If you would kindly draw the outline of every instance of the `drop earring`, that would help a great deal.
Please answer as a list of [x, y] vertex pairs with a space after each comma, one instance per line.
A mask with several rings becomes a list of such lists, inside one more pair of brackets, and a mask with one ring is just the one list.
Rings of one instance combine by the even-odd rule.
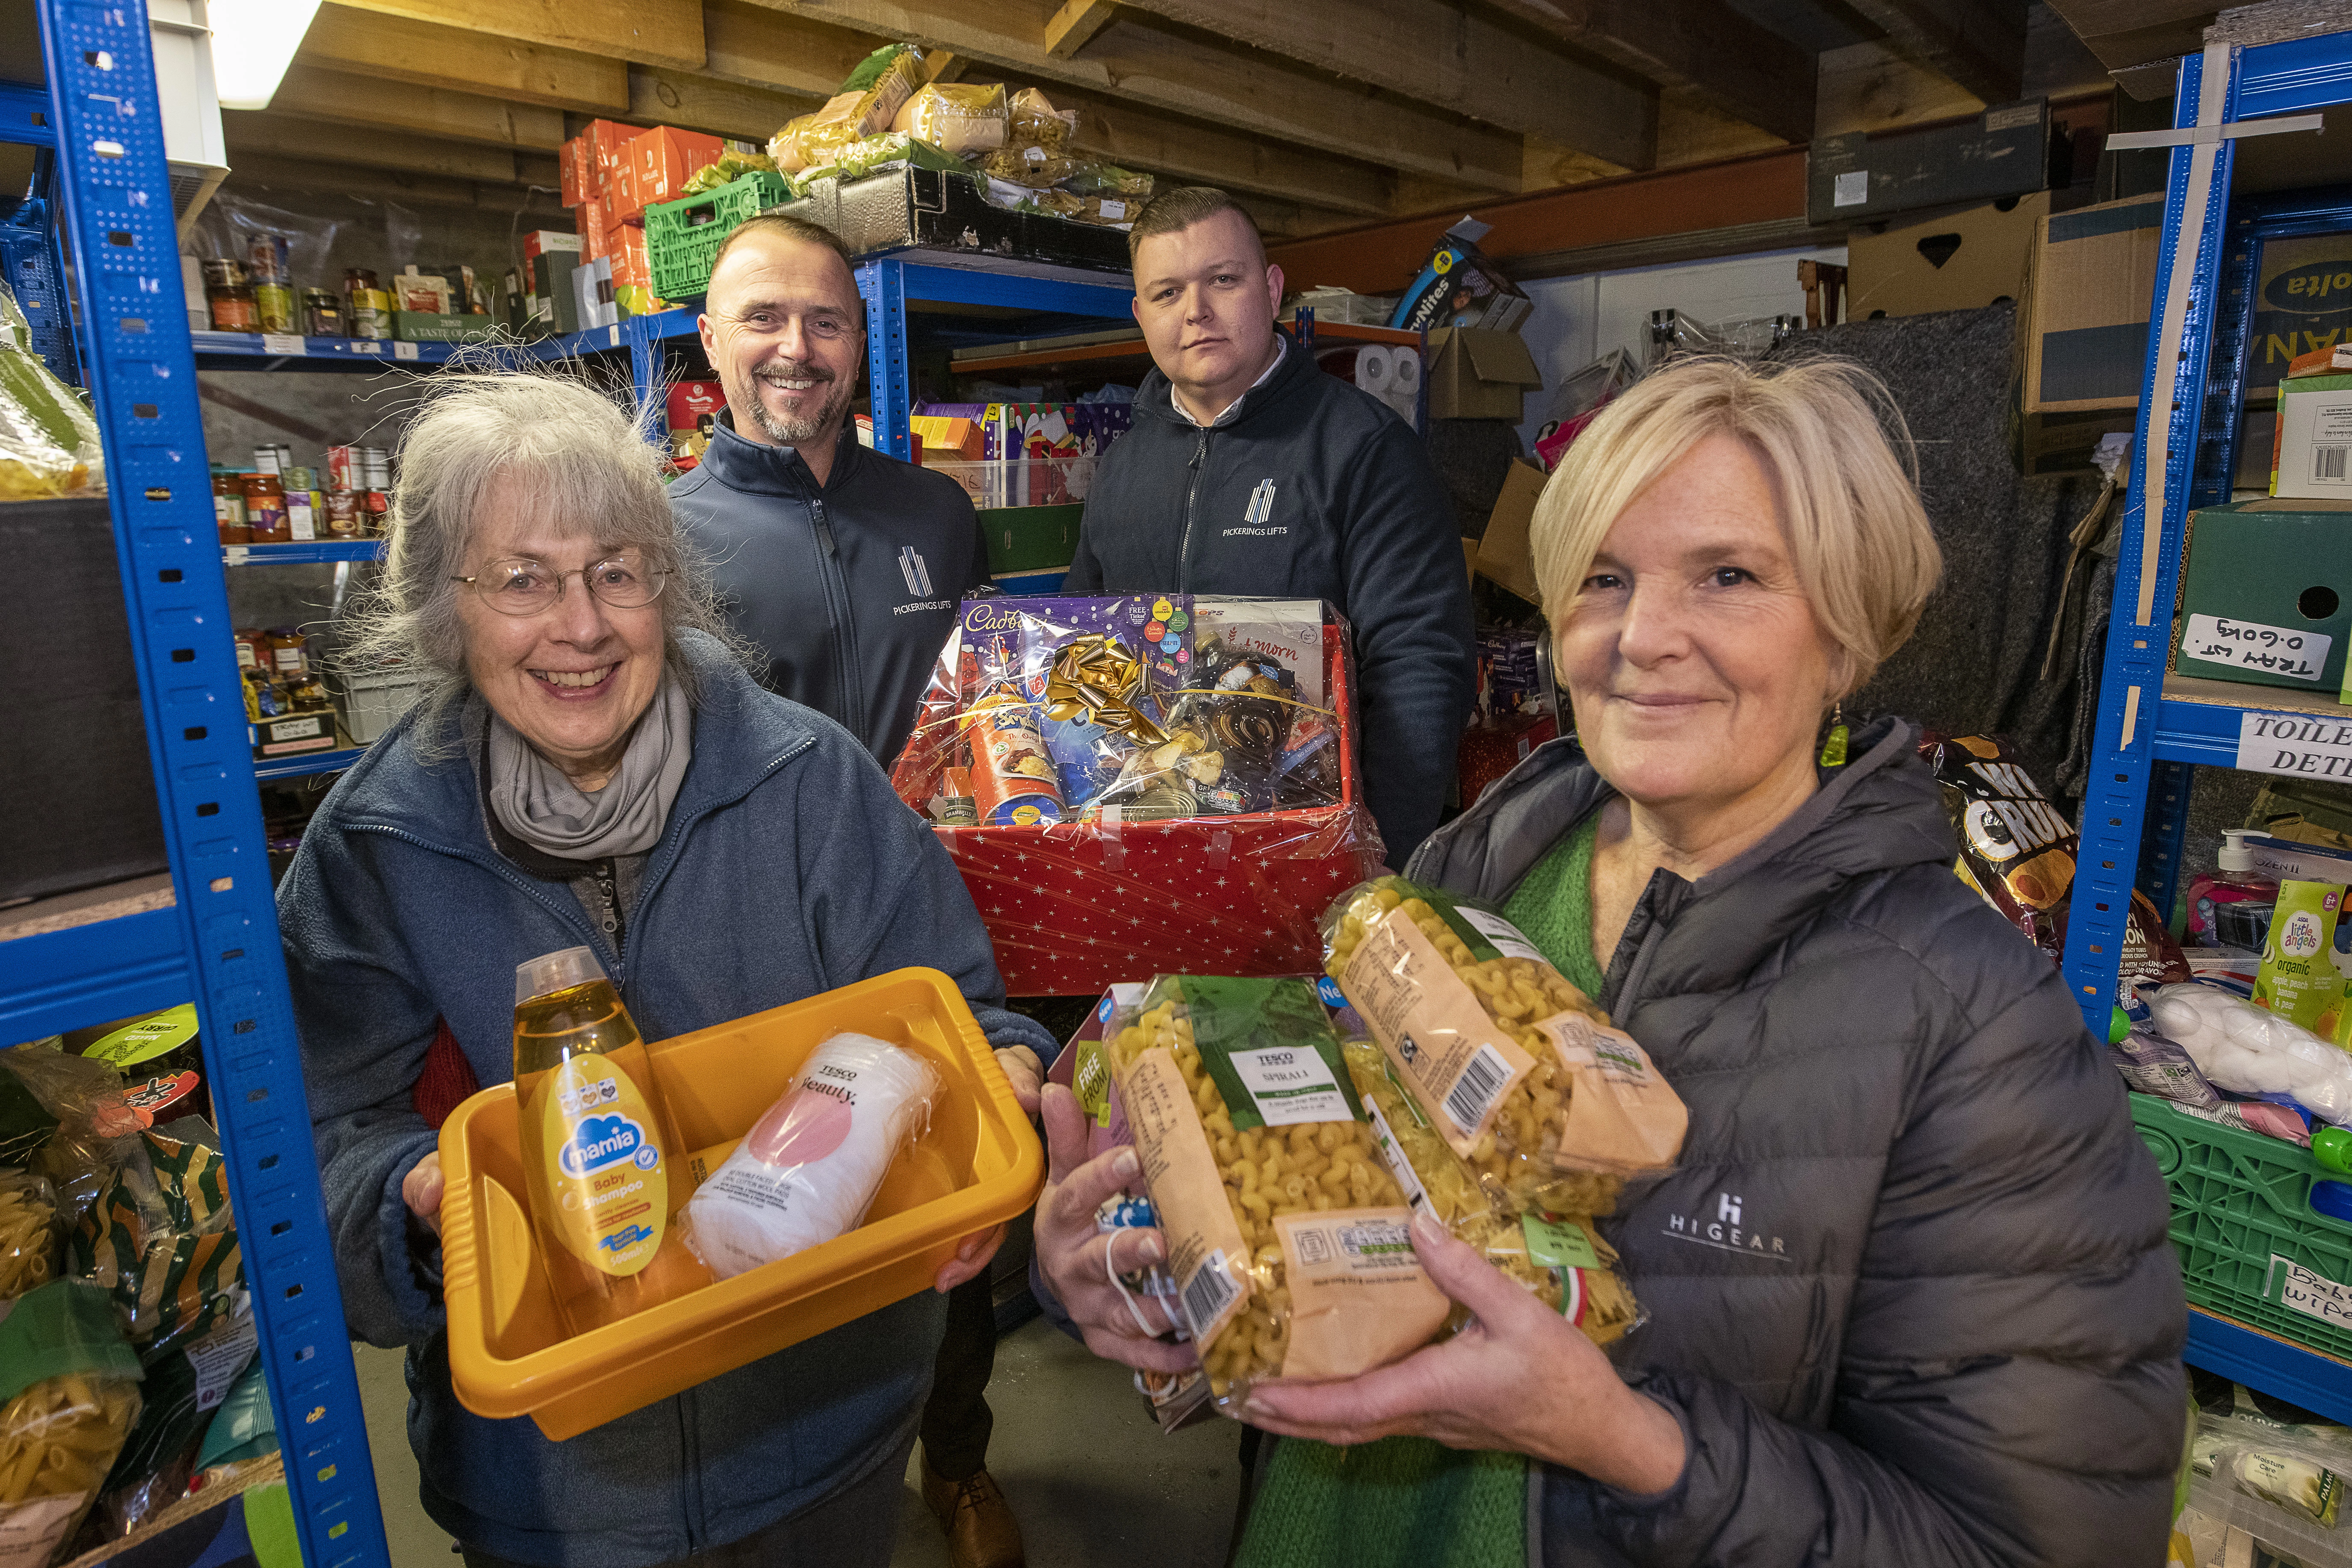
[[1847, 761], [1849, 731], [1843, 719], [1842, 700], [1834, 703], [1826, 735], [1819, 755], [1819, 765], [1826, 769], [1843, 766]]

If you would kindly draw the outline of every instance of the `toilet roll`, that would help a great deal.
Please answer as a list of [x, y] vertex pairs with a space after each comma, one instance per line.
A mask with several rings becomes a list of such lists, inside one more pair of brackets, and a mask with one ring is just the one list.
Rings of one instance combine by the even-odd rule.
[[1392, 365], [1391, 376], [1391, 389], [1410, 400], [1416, 395], [1420, 384], [1422, 366], [1419, 351], [1409, 347], [1397, 347], [1392, 352]]
[[1395, 374], [1395, 352], [1386, 345], [1370, 343], [1358, 352], [1355, 366], [1355, 383], [1358, 387], [1377, 395], [1384, 395], [1391, 390]]

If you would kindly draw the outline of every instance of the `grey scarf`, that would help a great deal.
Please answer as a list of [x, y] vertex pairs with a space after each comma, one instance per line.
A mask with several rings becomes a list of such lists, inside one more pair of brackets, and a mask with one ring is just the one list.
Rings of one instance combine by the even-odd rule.
[[601, 792], [586, 795], [494, 712], [490, 715], [488, 742], [489, 803], [500, 824], [521, 841], [554, 858], [583, 860], [648, 852], [658, 843], [691, 754], [691, 706], [675, 676], [666, 672], [652, 702], [636, 724], [616, 771]]

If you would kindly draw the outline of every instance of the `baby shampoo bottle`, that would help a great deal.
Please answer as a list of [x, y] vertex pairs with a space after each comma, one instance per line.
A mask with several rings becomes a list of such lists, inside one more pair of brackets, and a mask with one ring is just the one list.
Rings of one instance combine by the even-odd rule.
[[527, 1200], [549, 1281], [568, 1329], [574, 1335], [618, 1321], [707, 1282], [709, 1277], [673, 1232], [672, 1214], [688, 1196], [673, 1157], [674, 1145], [642, 1038], [591, 948], [576, 947], [533, 959], [516, 969], [514, 1066]]

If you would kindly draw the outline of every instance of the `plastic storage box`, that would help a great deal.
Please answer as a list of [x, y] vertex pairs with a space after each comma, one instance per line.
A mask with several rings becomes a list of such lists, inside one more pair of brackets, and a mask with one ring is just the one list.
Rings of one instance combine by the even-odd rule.
[[440, 1149], [446, 1180], [442, 1237], [452, 1379], [461, 1404], [487, 1418], [530, 1415], [552, 1439], [564, 1439], [928, 1289], [960, 1242], [1018, 1215], [1033, 1203], [1043, 1181], [1043, 1149], [955, 984], [935, 969], [908, 968], [711, 1028], [650, 1044], [652, 1069], [688, 1152], [679, 1163], [691, 1176], [714, 1173], [820, 1042], [843, 1029], [866, 1033], [922, 1052], [943, 1072], [946, 1085], [926, 1136], [894, 1163], [864, 1226], [839, 1238], [578, 1336], [565, 1338], [532, 1247], [520, 1177], [516, 1092], [511, 1082], [482, 1090], [461, 1104], [441, 1129]]
[[2314, 1184], [2345, 1181], [2318, 1164], [2307, 1152], [2284, 1141], [2202, 1121], [2158, 1098], [2134, 1092], [2130, 1097], [2134, 1121], [2166, 1177], [2170, 1192], [2170, 1235], [2180, 1258], [2187, 1299], [2198, 1307], [2331, 1355], [2352, 1356], [2352, 1226], [2312, 1206]]
[[720, 241], [744, 220], [793, 197], [792, 183], [780, 174], [756, 170], [723, 185], [693, 197], [651, 205], [644, 209], [645, 229], [653, 292], [665, 300], [697, 300], [705, 296]]

